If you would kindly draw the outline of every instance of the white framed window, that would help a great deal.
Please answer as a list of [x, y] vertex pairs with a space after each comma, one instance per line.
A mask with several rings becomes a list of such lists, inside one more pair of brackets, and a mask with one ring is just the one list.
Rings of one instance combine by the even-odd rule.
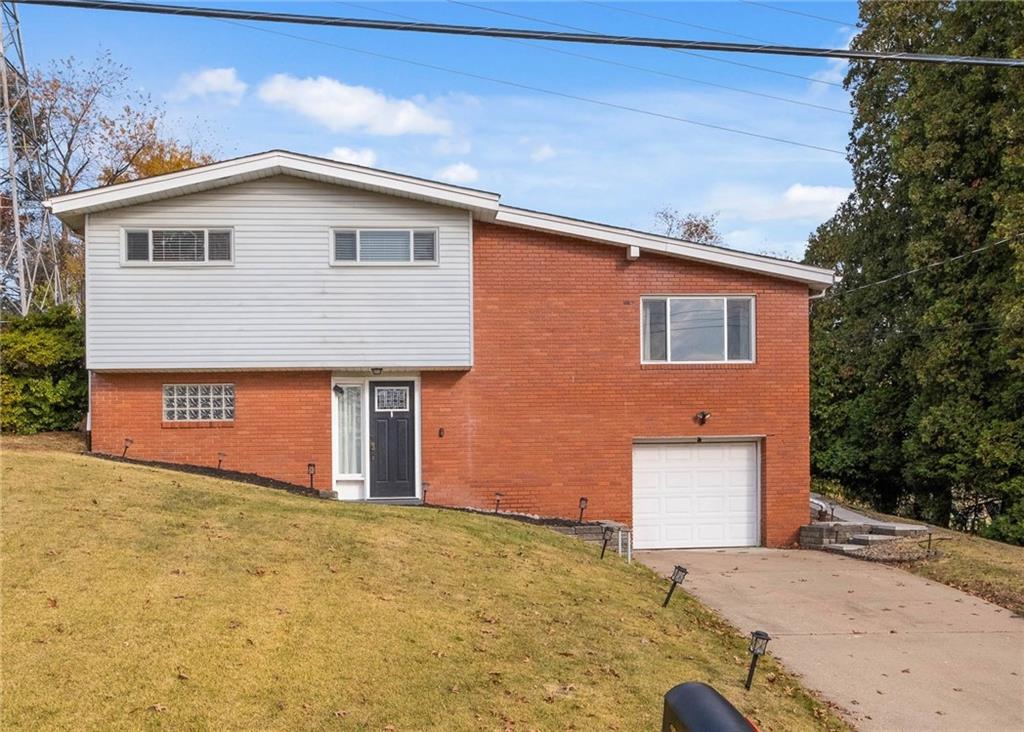
[[361, 384], [338, 383], [333, 386], [336, 403], [337, 434], [336, 453], [336, 470], [339, 475], [361, 477], [363, 472], [363, 398], [364, 390]]
[[368, 264], [375, 265], [414, 264], [435, 264], [438, 260], [438, 233], [436, 229], [332, 229], [331, 263], [338, 265]]
[[163, 229], [129, 228], [124, 230], [124, 241], [122, 263], [128, 265], [229, 265], [233, 263], [233, 231], [229, 228], [172, 228]]
[[406, 387], [383, 387], [379, 386], [375, 388], [375, 409], [379, 412], [388, 412], [409, 411], [409, 389]]
[[752, 296], [664, 296], [660, 297], [645, 297], [641, 299], [642, 363], [717, 363], [721, 362], [752, 363], [755, 358], [755, 302]]
[[165, 384], [163, 388], [163, 420], [191, 422], [204, 421], [232, 421], [235, 415], [235, 390], [233, 384]]

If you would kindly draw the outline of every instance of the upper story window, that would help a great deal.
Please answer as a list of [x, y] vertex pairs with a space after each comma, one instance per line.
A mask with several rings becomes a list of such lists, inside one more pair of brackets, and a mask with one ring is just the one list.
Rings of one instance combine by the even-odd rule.
[[437, 262], [437, 231], [432, 229], [338, 229], [333, 231], [332, 264], [410, 264], [431, 264]]
[[646, 297], [642, 299], [642, 363], [654, 363], [753, 362], [755, 350], [754, 297], [723, 297], [683, 296], [679, 297]]
[[231, 229], [129, 229], [125, 230], [124, 262], [131, 264], [231, 264], [233, 260], [233, 238]]

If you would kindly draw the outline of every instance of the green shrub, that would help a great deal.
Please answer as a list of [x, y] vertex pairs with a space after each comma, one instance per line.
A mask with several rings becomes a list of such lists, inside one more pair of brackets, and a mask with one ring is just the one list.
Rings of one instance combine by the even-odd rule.
[[84, 331], [81, 319], [68, 307], [58, 307], [23, 317], [11, 316], [6, 318], [0, 336], [0, 355], [3, 361], [0, 376], [0, 427], [3, 431], [24, 434], [55, 430], [72, 430], [78, 426], [87, 409], [87, 377], [84, 367]]

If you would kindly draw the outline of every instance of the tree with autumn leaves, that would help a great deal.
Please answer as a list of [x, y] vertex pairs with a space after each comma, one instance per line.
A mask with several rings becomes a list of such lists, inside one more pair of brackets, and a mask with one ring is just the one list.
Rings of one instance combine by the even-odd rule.
[[[882, 508], [941, 524], [961, 525], [980, 503], [1001, 507], [1001, 516], [978, 528], [993, 537], [1024, 544], [1024, 79], [1021, 69], [854, 60], [845, 83], [853, 96], [855, 117], [848, 151], [856, 187], [847, 202], [811, 238], [805, 261], [838, 270], [842, 283], [812, 308], [812, 458], [815, 477], [840, 483], [844, 491]], [[1024, 13], [1013, 3], [970, 3], [931, 0], [911, 3], [863, 2], [855, 49], [1024, 58]]]

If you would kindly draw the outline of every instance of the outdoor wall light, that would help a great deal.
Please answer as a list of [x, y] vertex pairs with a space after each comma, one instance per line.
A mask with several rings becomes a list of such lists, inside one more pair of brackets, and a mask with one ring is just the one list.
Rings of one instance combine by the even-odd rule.
[[316, 473], [316, 464], [311, 462], [307, 466], [307, 472], [309, 476], [310, 489], [314, 489], [314, 477]]
[[711, 413], [707, 411], [703, 410], [695, 414], [695, 421], [700, 425], [704, 425], [711, 417]]
[[444, 427], [440, 427], [438, 431], [438, 437], [440, 438], [444, 438], [445, 436], [445, 429]]
[[379, 368], [372, 368], [370, 372], [374, 375], [381, 375], [383, 370], [384, 369], [377, 367]]
[[600, 558], [603, 559], [604, 558], [607, 546], [612, 537], [614, 533], [613, 527], [608, 526], [603, 527], [602, 537], [603, 541], [601, 553]]
[[217, 466], [218, 470], [222, 469], [223, 460], [225, 459], [226, 455], [226, 453], [222, 452], [218, 452], [218, 464]]
[[133, 443], [133, 439], [125, 437], [124, 442], [124, 448], [122, 454], [122, 458], [124, 458], [129, 448]]
[[663, 604], [663, 608], [668, 606], [676, 586], [682, 583], [689, 571], [684, 567], [679, 565], [676, 565], [673, 570], [671, 577], [670, 576], [671, 583]]
[[338, 396], [343, 396], [345, 392], [344, 387], [340, 385], [334, 385], [332, 389], [334, 394]]
[[767, 644], [771, 639], [769, 635], [764, 631], [760, 630], [756, 630], [751, 633], [749, 648], [751, 655], [751, 662], [745, 685], [746, 690], [750, 689], [757, 665], [758, 659], [766, 653]]
[[583, 520], [583, 516], [588, 504], [588, 499], [585, 497], [581, 497], [579, 500], [579, 507], [580, 511], [578, 521], [579, 524], [581, 524]]
[[495, 492], [495, 505], [494, 512], [496, 515], [499, 511], [501, 499], [504, 495], [500, 492]]

